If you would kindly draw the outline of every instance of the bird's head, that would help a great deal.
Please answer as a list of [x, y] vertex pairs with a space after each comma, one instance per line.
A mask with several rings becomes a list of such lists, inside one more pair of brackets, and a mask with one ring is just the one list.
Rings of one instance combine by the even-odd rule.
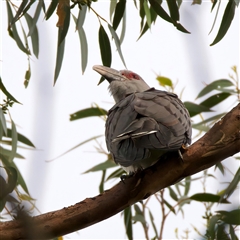
[[103, 76], [109, 83], [109, 89], [114, 98], [115, 101], [118, 102], [123, 99], [124, 99], [126, 95], [136, 92], [142, 92], [147, 90], [150, 88], [142, 78], [137, 74], [131, 71], [127, 70], [120, 70], [120, 71], [104, 66], [99, 65], [95, 65], [94, 67], [93, 65], [93, 70], [94, 70]]

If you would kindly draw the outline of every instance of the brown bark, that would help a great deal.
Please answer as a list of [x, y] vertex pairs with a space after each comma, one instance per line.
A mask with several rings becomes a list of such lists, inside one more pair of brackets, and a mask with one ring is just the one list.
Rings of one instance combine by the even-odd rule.
[[[191, 175], [208, 168], [240, 151], [240, 104], [239, 104], [227, 114], [218, 122], [200, 139], [189, 147], [183, 154], [183, 160], [174, 154], [172, 154], [163, 159], [153, 166], [138, 173], [134, 176], [126, 179], [124, 183], [120, 182], [112, 188], [97, 196], [92, 198], [88, 198], [72, 206], [44, 214], [31, 218], [31, 232], [37, 238], [51, 238], [64, 235], [87, 227], [110, 217], [118, 213], [127, 207], [141, 200], [146, 198], [152, 194], [181, 180], [187, 176]], [[0, 235], [1, 239], [25, 239], [29, 237], [27, 230], [23, 221], [16, 220], [12, 221], [0, 223]]]

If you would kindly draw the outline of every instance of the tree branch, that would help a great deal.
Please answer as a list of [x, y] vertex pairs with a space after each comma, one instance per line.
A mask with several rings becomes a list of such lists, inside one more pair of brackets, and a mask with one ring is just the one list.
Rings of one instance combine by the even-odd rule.
[[[97, 196], [92, 198], [88, 198], [72, 206], [37, 216], [31, 218], [31, 233], [34, 233], [36, 238], [51, 238], [64, 235], [87, 227], [106, 219], [118, 213], [127, 207], [135, 203], [148, 197], [156, 192], [177, 182], [188, 176], [208, 168], [240, 151], [240, 103], [227, 114], [208, 131], [205, 135], [183, 152], [183, 161], [175, 154], [171, 154], [161, 160], [153, 166], [135, 174], [135, 176], [128, 178], [124, 182], [120, 182], [112, 188]], [[23, 221], [17, 220], [0, 223], [0, 233], [1, 239], [27, 239], [29, 232], [26, 228]]]

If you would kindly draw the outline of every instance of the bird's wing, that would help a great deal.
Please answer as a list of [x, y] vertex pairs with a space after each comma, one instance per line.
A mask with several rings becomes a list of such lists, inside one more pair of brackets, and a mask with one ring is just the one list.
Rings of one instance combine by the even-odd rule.
[[181, 101], [177, 97], [175, 94], [170, 93], [153, 89], [140, 93], [135, 93], [128, 96], [117, 104], [110, 110], [106, 124], [106, 141], [108, 149], [112, 154], [116, 162], [120, 163], [122, 166], [129, 164], [129, 160], [134, 161], [139, 161], [149, 156], [149, 149], [170, 150], [179, 149], [182, 144], [190, 143], [191, 133], [191, 126], [188, 113]]

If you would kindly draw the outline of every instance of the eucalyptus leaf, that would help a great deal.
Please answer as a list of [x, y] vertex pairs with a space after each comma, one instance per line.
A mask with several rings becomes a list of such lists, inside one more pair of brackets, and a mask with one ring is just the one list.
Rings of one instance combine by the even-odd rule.
[[221, 92], [223, 93], [219, 93], [212, 96], [208, 98], [199, 104], [202, 106], [209, 108], [209, 109], [213, 107], [223, 101], [230, 96], [231, 96], [231, 94], [226, 92]]
[[120, 22], [124, 14], [126, 5], [126, 0], [119, 0], [117, 4], [116, 5], [115, 11], [113, 19], [113, 29], [115, 30], [117, 29]]
[[127, 69], [126, 64], [127, 63], [125, 63], [123, 55], [121, 50], [120, 41], [117, 34], [116, 33], [112, 26], [108, 24], [108, 27], [111, 33], [113, 38], [118, 51], [120, 57], [122, 61], [122, 62]]
[[234, 86], [233, 82], [227, 79], [220, 79], [215, 81], [214, 81], [206, 86], [206, 87], [203, 88], [197, 96], [196, 99], [201, 97], [205, 95], [214, 90], [223, 91], [227, 88], [229, 87], [233, 87]]
[[99, 41], [101, 56], [103, 65], [106, 66], [110, 67], [111, 65], [112, 57], [111, 52], [111, 48], [109, 39], [107, 34], [102, 25], [101, 25], [99, 29]]
[[221, 200], [221, 196], [210, 193], [198, 193], [193, 195], [189, 198], [189, 199], [201, 202], [213, 202], [217, 203], [221, 201], [221, 203], [231, 203], [229, 202], [225, 199], [223, 199]]
[[133, 240], [133, 236], [132, 223], [132, 217], [131, 206], [130, 206], [124, 209], [124, 221], [126, 232], [127, 235], [129, 240]]
[[59, 2], [59, 0], [51, 0], [50, 3], [50, 4], [45, 15], [45, 19], [48, 20], [51, 16], [55, 10]]
[[228, 211], [215, 211], [220, 215], [220, 219], [224, 222], [228, 224], [239, 225], [240, 225], [240, 209], [234, 209], [236, 210]]
[[107, 111], [104, 109], [96, 107], [90, 107], [92, 108], [87, 108], [76, 112], [70, 115], [70, 121], [76, 120], [88, 117], [98, 116], [102, 116], [107, 115]]
[[186, 101], [188, 102], [184, 102], [185, 107], [188, 109], [190, 116], [191, 117], [192, 117], [200, 113], [205, 112], [209, 112], [213, 111], [209, 108], [205, 106], [198, 104], [197, 104], [190, 102]]
[[85, 174], [91, 172], [101, 171], [111, 168], [118, 166], [112, 161], [108, 160], [104, 162], [94, 166], [94, 167], [91, 168], [84, 172], [82, 173]]
[[229, 0], [229, 1], [226, 7], [223, 15], [221, 24], [218, 32], [216, 37], [212, 43], [209, 45], [211, 46], [215, 45], [217, 43], [224, 37], [228, 30], [230, 26], [235, 14], [236, 2], [233, 0]]
[[177, 2], [174, 0], [175, 1], [171, 0], [167, 0], [167, 4], [169, 9], [171, 18], [175, 21], [177, 21], [175, 22], [179, 21], [180, 18], [178, 9]]

